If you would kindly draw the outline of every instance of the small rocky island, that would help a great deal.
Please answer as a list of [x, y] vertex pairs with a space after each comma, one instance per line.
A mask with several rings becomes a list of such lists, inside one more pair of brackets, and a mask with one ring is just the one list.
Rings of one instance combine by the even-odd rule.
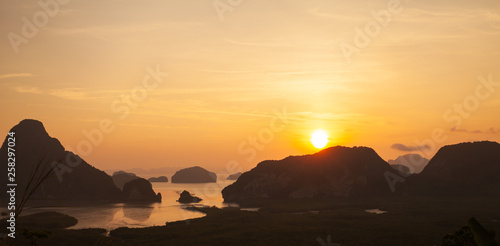
[[193, 196], [187, 191], [185, 190], [180, 194], [180, 198], [178, 200], [179, 203], [197, 203], [203, 200], [199, 197]]
[[123, 188], [123, 196], [126, 201], [134, 201], [155, 202], [161, 202], [162, 197], [160, 193], [156, 194], [152, 188], [152, 184], [147, 180], [142, 178], [137, 179], [133, 180], [126, 183]]
[[159, 177], [152, 177], [147, 180], [150, 182], [164, 182], [162, 183], [168, 182], [168, 178], [165, 176], [161, 176]]

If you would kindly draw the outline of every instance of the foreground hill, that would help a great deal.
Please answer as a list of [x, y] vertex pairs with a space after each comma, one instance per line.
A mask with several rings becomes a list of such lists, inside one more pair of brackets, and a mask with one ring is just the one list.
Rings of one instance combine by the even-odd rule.
[[[264, 246], [269, 245], [273, 246], [308, 245], [312, 246], [327, 245], [399, 246], [462, 245], [477, 245], [452, 241], [445, 244], [445, 238], [450, 238], [450, 234], [467, 225], [467, 218], [475, 216], [485, 229], [495, 231], [499, 242], [500, 223], [491, 220], [500, 218], [500, 197], [414, 197], [392, 196], [387, 197], [316, 199], [304, 199], [292, 201], [280, 200], [251, 205], [260, 209], [254, 212], [241, 210], [234, 207], [219, 209], [215, 207], [188, 207], [188, 209], [207, 213], [205, 217], [181, 221], [169, 222], [164, 225], [142, 228], [119, 228], [106, 233], [106, 229], [62, 229], [75, 223], [75, 219], [66, 215], [52, 213], [36, 214], [18, 218], [17, 228], [28, 228], [42, 234], [50, 232], [49, 237], [37, 240], [37, 245], [61, 246], [116, 245], [125, 245], [156, 246], [160, 245], [191, 246], [195, 245], [212, 246]], [[19, 233], [15, 240], [8, 242], [12, 246], [20, 246], [33, 245]], [[383, 208], [389, 212], [380, 215], [364, 212], [370, 208]], [[453, 233], [451, 236], [455, 235], [474, 240], [470, 235]]]
[[[16, 195], [20, 200], [27, 186], [33, 187], [36, 182], [29, 182], [42, 178], [44, 174], [52, 171], [48, 178], [42, 182], [32, 197], [34, 199], [53, 200], [76, 201], [94, 202], [99, 201], [125, 201], [127, 200], [120, 189], [116, 187], [111, 177], [104, 172], [92, 166], [76, 155], [66, 150], [57, 139], [49, 136], [41, 122], [34, 120], [24, 120], [12, 128], [10, 132], [15, 132], [15, 146], [13, 147], [15, 154], [15, 183], [17, 184]], [[0, 162], [3, 167], [7, 167], [8, 156], [9, 136], [7, 136], [0, 150]], [[0, 180], [1, 186], [7, 191], [7, 178]], [[0, 168], [0, 176], [7, 177], [7, 168]], [[0, 196], [2, 201], [6, 201], [6, 192], [2, 192]]]
[[495, 142], [483, 141], [484, 142], [463, 143], [452, 145], [442, 147], [431, 160], [421, 173], [410, 178], [401, 187], [402, 191], [418, 195], [500, 195], [500, 144]]
[[[278, 246], [303, 245], [318, 246], [323, 245], [362, 246], [412, 246], [451, 245], [442, 243], [443, 237], [467, 224], [467, 219], [473, 215], [489, 230], [500, 232], [500, 223], [491, 222], [491, 218], [500, 218], [498, 207], [500, 198], [473, 198], [413, 197], [392, 196], [382, 197], [315, 199], [279, 200], [254, 204], [251, 206], [260, 208], [258, 212], [241, 211], [236, 208], [194, 208], [208, 213], [206, 217], [186, 221], [170, 222], [163, 226], [143, 228], [119, 228], [111, 231], [109, 237], [115, 241], [123, 240], [126, 245], [205, 245], [234, 245], [263, 246], [267, 245]], [[385, 208], [389, 213], [378, 215], [365, 212], [366, 208]], [[458, 243], [453, 245], [475, 245]]]
[[391, 192], [384, 175], [387, 171], [394, 174], [398, 173], [372, 149], [365, 147], [357, 147], [351, 148], [338, 146], [323, 150], [313, 155], [293, 156], [277, 161], [263, 161], [250, 171], [242, 174], [236, 182], [226, 187], [222, 192], [223, 197], [226, 202], [238, 202], [246, 200], [264, 198], [307, 198], [349, 196], [378, 195], [387, 194]]

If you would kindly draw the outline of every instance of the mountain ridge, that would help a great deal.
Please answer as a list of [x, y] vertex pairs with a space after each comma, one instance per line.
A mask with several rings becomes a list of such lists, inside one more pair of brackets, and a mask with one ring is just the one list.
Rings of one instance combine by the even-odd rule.
[[421, 173], [409, 178], [407, 184], [402, 184], [400, 189], [403, 193], [407, 193], [419, 195], [500, 195], [500, 144], [492, 141], [478, 141], [474, 142], [465, 142], [441, 147]]
[[[48, 200], [85, 201], [107, 202], [126, 201], [122, 191], [116, 187], [111, 177], [104, 172], [91, 165], [77, 155], [71, 152], [66, 150], [58, 139], [50, 136], [46, 130], [42, 122], [31, 119], [25, 119], [12, 128], [9, 132], [14, 132], [15, 140], [15, 164], [17, 191], [16, 195], [20, 200], [25, 190], [31, 190], [32, 188], [27, 189], [28, 184], [33, 180], [41, 178], [47, 173], [52, 172], [40, 185], [33, 194], [32, 200]], [[7, 167], [7, 142], [10, 135], [7, 135], [0, 149], [1, 162]], [[0, 175], [7, 176], [7, 168], [1, 168]], [[7, 179], [0, 181], [0, 185], [7, 187]], [[6, 198], [6, 194], [2, 193], [1, 198]], [[29, 187], [33, 187], [32, 183]]]
[[[367, 147], [352, 147], [334, 146], [310, 155], [292, 156], [279, 160], [262, 161], [256, 167], [240, 176], [237, 181], [225, 188], [222, 192], [225, 202], [236, 202], [249, 199], [270, 198], [310, 198], [323, 197], [373, 195], [389, 194], [391, 192], [384, 176], [385, 172], [398, 173], [372, 149]], [[345, 164], [349, 159], [349, 165]]]

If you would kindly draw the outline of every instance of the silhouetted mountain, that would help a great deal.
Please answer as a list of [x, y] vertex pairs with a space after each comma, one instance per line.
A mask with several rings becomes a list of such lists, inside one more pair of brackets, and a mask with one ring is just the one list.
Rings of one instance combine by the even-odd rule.
[[[54, 174], [44, 181], [34, 194], [32, 198], [51, 199], [78, 200], [94, 201], [113, 200], [121, 199], [121, 191], [114, 185], [110, 176], [88, 164], [84, 160], [70, 152], [66, 151], [58, 140], [49, 136], [41, 122], [34, 120], [24, 120], [12, 128], [9, 132], [15, 132], [15, 154], [16, 168], [17, 198], [21, 198], [38, 164], [41, 163], [37, 173], [47, 172], [54, 167]], [[2, 166], [7, 167], [8, 135], [0, 149], [0, 153]], [[0, 168], [0, 176], [7, 177], [7, 168]], [[6, 184], [7, 178], [0, 181], [4, 188]], [[5, 191], [1, 193], [5, 196]]]
[[[72, 152], [66, 151], [58, 140], [49, 136], [41, 122], [34, 120], [24, 120], [12, 128], [9, 132], [15, 132], [15, 151], [16, 191], [18, 200], [22, 197], [24, 192], [30, 181], [40, 179], [42, 174], [53, 170], [53, 173], [45, 180], [40, 185], [31, 199], [77, 201], [84, 201], [88, 202], [103, 201], [112, 202], [123, 201], [123, 195], [121, 190], [116, 187], [111, 177], [104, 172], [90, 165], [78, 156], [73, 154]], [[3, 167], [7, 167], [8, 144], [10, 136], [7, 136], [0, 150], [0, 163]], [[0, 176], [7, 177], [7, 168], [0, 168]], [[6, 191], [7, 178], [0, 180], [0, 184]], [[6, 201], [6, 192], [1, 192], [0, 196], [2, 201]]]
[[191, 195], [188, 191], [184, 190], [180, 195], [180, 197], [177, 201], [180, 203], [197, 203], [201, 201], [202, 201], [202, 199], [198, 197], [194, 196]]
[[279, 161], [263, 161], [250, 171], [242, 174], [236, 182], [226, 187], [222, 192], [223, 197], [226, 202], [235, 202], [258, 198], [304, 198], [371, 195], [390, 194], [390, 188], [384, 176], [385, 172], [397, 173], [389, 164], [379, 157], [373, 149], [365, 147], [357, 147], [351, 148], [338, 146], [326, 149], [312, 155], [298, 156], [291, 156]]
[[114, 173], [113, 172], [112, 178], [115, 185], [122, 190], [123, 190], [123, 188], [124, 184], [128, 182], [139, 178], [134, 173], [130, 173], [122, 171], [118, 171]]
[[172, 176], [171, 181], [173, 183], [208, 183], [215, 182], [217, 181], [217, 177], [215, 173], [207, 171], [207, 170], [198, 166], [194, 166], [196, 167], [185, 168], [187, 169], [182, 169], [178, 171]]
[[242, 174], [241, 172], [237, 172], [237, 173], [230, 175], [225, 179], [229, 180], [237, 180]]
[[388, 160], [388, 163], [392, 165], [401, 165], [405, 166], [409, 168], [409, 172], [413, 174], [414, 173], [420, 173], [425, 167], [429, 162], [429, 160], [425, 158], [418, 154], [408, 154], [398, 157], [394, 160]]
[[440, 149], [421, 173], [413, 177], [409, 178], [406, 182], [399, 186], [399, 190], [401, 191], [419, 195], [500, 195], [500, 143], [485, 141], [484, 142], [464, 143], [453, 145], [445, 146]]
[[153, 191], [151, 183], [145, 179], [140, 178], [127, 182], [123, 187], [124, 200], [129, 201], [138, 201], [157, 202], [161, 202], [161, 198], [162, 198], [160, 193], [157, 194]]
[[168, 182], [168, 178], [164, 176], [159, 176], [161, 177], [152, 177], [148, 179], [148, 181], [153, 182]]
[[407, 177], [411, 175], [412, 174], [410, 170], [411, 169], [406, 166], [401, 164], [391, 164], [391, 167], [396, 170], [397, 170], [400, 175], [404, 177]]

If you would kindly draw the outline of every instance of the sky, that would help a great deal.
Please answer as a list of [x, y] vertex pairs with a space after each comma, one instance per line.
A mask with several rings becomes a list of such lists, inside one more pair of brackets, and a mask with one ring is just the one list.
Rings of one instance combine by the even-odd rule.
[[34, 1], [0, 1], [0, 113], [0, 133], [5, 134], [24, 118], [42, 121], [50, 135], [100, 169], [116, 169], [202, 166], [212, 171], [228, 170], [228, 164], [248, 171], [262, 160], [314, 153], [318, 150], [309, 141], [311, 133], [322, 128], [329, 136], [328, 146], [370, 146], [386, 161], [410, 153], [419, 153], [429, 158], [442, 146], [461, 142], [485, 140], [500, 141], [500, 1], [414, 0], [403, 1], [277, 0], [200, 0], [196, 1], [122, 0], [50, 0]]

